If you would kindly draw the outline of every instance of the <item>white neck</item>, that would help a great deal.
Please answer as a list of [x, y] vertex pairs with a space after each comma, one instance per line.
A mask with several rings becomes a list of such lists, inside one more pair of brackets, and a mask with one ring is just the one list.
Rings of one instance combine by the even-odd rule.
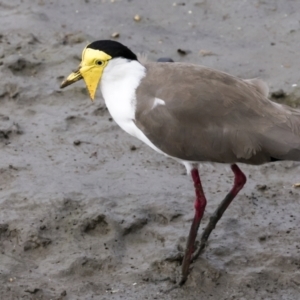
[[141, 80], [146, 75], [146, 68], [137, 61], [131, 61], [121, 58], [116, 58], [111, 60], [105, 68], [101, 80], [100, 85], [101, 91], [107, 107], [114, 120], [124, 130], [130, 134], [134, 135], [130, 125], [135, 118], [136, 98], [136, 94], [135, 92]]

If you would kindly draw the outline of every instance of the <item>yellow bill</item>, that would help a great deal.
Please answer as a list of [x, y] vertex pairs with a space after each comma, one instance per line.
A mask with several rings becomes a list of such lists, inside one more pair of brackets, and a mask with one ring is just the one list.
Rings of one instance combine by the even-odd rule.
[[91, 99], [93, 101], [95, 97], [96, 92], [104, 70], [108, 62], [112, 57], [104, 52], [86, 47], [83, 51], [82, 56], [82, 60], [79, 66], [78, 70], [72, 73], [62, 82], [60, 87], [63, 88], [74, 83], [80, 79], [84, 79], [87, 88]]

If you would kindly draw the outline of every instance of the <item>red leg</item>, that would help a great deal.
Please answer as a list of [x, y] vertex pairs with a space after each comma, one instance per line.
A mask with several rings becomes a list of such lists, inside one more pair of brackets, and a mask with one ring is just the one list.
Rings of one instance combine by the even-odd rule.
[[194, 245], [197, 234], [198, 229], [203, 215], [206, 204], [206, 200], [201, 184], [201, 183], [197, 168], [192, 170], [192, 176], [194, 181], [196, 194], [195, 209], [196, 210], [195, 215], [190, 231], [187, 244], [187, 248], [185, 254], [182, 265], [182, 272], [181, 279], [178, 285], [182, 285], [186, 281], [190, 264], [192, 259], [194, 260], [199, 256], [201, 252], [205, 247], [208, 238], [210, 234], [232, 201], [243, 187], [246, 182], [246, 177], [236, 164], [232, 164], [231, 168], [234, 174], [234, 184], [232, 188], [220, 204], [214, 213], [211, 217], [209, 222], [202, 234], [201, 239], [200, 246], [194, 254], [193, 258], [191, 259], [191, 257], [194, 251]]
[[232, 164], [231, 168], [234, 174], [234, 184], [231, 190], [230, 191], [223, 200], [215, 211], [210, 218], [208, 225], [206, 227], [203, 232], [201, 236], [200, 245], [196, 252], [195, 252], [193, 257], [192, 260], [196, 259], [200, 254], [205, 247], [207, 241], [209, 236], [219, 220], [232, 201], [243, 187], [245, 185], [246, 181], [246, 177], [236, 164]]
[[182, 274], [181, 283], [185, 282], [187, 277], [192, 255], [194, 251], [194, 246], [201, 219], [202, 219], [207, 202], [204, 194], [199, 174], [198, 169], [194, 168], [191, 172], [192, 178], [194, 183], [196, 198], [194, 205], [195, 209], [195, 214], [190, 230], [188, 238], [187, 243], [185, 254], [182, 264]]
[[231, 190], [228, 194], [227, 196], [231, 195], [230, 196], [231, 201], [227, 201], [229, 202], [225, 210], [243, 187], [245, 184], [247, 180], [246, 176], [244, 174], [236, 164], [232, 164], [231, 167], [235, 177], [234, 180], [234, 184]]

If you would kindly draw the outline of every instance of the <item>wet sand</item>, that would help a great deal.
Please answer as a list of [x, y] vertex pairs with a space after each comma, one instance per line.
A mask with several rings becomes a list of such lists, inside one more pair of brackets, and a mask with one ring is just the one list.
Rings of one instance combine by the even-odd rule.
[[[167, 56], [179, 61], [206, 65], [245, 78], [259, 77], [269, 84], [271, 92], [283, 89], [287, 96], [276, 100], [297, 106], [300, 99], [300, 51], [300, 4], [296, 1], [204, 1], [187, 1], [174, 4], [174, 1], [92, 1], [0, 1], [0, 154], [0, 299], [214, 299], [300, 299], [300, 220], [299, 189], [293, 187], [294, 183], [300, 182], [300, 164], [294, 162], [272, 163], [259, 167], [239, 165], [248, 177], [247, 185], [226, 212], [211, 236], [206, 250], [194, 264], [190, 277], [182, 288], [168, 291], [173, 285], [181, 268], [175, 258], [182, 253], [193, 214], [194, 192], [192, 182], [181, 165], [158, 154], [121, 130], [111, 119], [99, 91], [95, 103], [90, 102], [83, 81], [60, 91], [59, 84], [79, 63], [82, 49], [89, 42], [99, 39], [109, 39], [113, 33], [119, 32], [119, 40], [138, 53], [147, 53], [150, 61]], [[203, 164], [201, 168], [202, 179], [208, 202], [203, 221], [205, 225], [211, 214], [232, 185], [233, 176], [228, 165]], [[136, 13], [142, 17], [140, 21], [133, 20]], [[186, 55], [178, 54], [178, 49], [186, 50]]]

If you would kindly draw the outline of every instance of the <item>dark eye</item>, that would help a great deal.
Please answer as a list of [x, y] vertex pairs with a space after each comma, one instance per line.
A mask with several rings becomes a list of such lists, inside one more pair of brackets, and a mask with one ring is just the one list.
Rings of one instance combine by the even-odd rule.
[[97, 66], [98, 65], [102, 65], [103, 63], [103, 62], [99, 60], [100, 61], [96, 61]]

